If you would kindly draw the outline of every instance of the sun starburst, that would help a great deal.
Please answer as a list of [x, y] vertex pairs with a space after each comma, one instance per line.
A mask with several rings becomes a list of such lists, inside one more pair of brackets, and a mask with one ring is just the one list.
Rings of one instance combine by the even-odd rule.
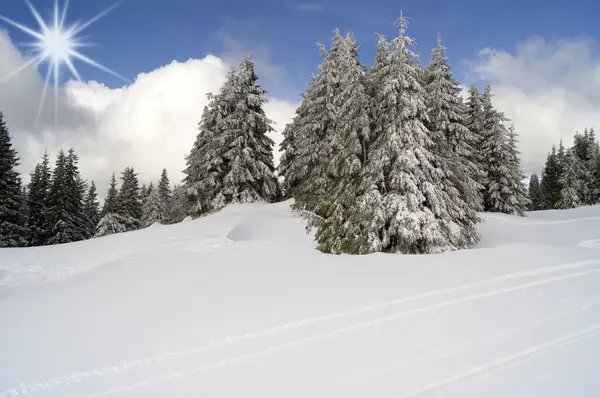
[[54, 87], [54, 107], [55, 125], [57, 124], [58, 114], [58, 101], [60, 72], [64, 65], [75, 79], [81, 81], [80, 75], [74, 63], [74, 59], [81, 61], [128, 82], [128, 79], [79, 52], [79, 48], [89, 46], [90, 43], [85, 42], [83, 37], [79, 36], [82, 31], [117, 7], [121, 3], [116, 3], [84, 23], [75, 23], [69, 26], [65, 26], [69, 0], [65, 0], [62, 10], [59, 6], [59, 0], [55, 0], [52, 21], [45, 21], [29, 0], [24, 0], [39, 26], [39, 31], [34, 30], [7, 17], [0, 14], [0, 19], [32, 37], [35, 41], [24, 45], [31, 48], [35, 55], [22, 65], [9, 73], [5, 76], [0, 78], [0, 84], [9, 80], [30, 66], [37, 67], [44, 62], [48, 65], [35, 123], [35, 127], [38, 124], [46, 97], [49, 84], [51, 79]]

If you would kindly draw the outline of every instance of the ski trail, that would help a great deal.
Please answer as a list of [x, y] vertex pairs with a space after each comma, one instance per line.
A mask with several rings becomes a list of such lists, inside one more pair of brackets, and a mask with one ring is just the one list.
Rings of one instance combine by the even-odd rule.
[[[362, 372], [353, 374], [349, 379], [353, 379], [357, 377], [363, 377], [367, 375], [385, 372], [393, 369], [397, 370], [408, 365], [413, 365], [417, 364], [421, 365], [452, 357], [460, 353], [493, 344], [513, 337], [523, 332], [529, 331], [553, 321], [564, 318], [582, 311], [581, 306], [576, 309], [570, 309], [554, 315], [545, 317], [529, 323], [523, 326], [503, 331], [490, 337], [486, 337], [476, 340], [470, 339], [466, 341], [439, 349], [429, 354], [425, 354], [408, 358], [389, 364], [372, 368]], [[600, 299], [596, 299], [587, 303], [586, 309], [600, 304]], [[429, 357], [423, 359], [424, 355]]]
[[165, 361], [198, 354], [214, 348], [225, 347], [242, 342], [266, 337], [328, 321], [344, 318], [396, 305], [433, 297], [448, 295], [504, 282], [581, 268], [593, 265], [600, 264], [600, 259], [592, 259], [583, 261], [550, 266], [493, 277], [482, 281], [448, 288], [434, 290], [406, 297], [360, 307], [349, 310], [282, 324], [256, 331], [212, 340], [205, 345], [172, 352], [168, 352], [107, 366], [102, 368], [79, 372], [41, 382], [26, 384], [12, 388], [0, 390], [0, 398], [21, 396], [34, 392], [51, 390], [58, 387], [79, 383], [90, 378], [108, 376]]
[[516, 286], [468, 296], [397, 313], [392, 315], [358, 323], [353, 325], [306, 337], [282, 344], [234, 357], [225, 359], [211, 364], [205, 365], [180, 372], [174, 372], [165, 376], [107, 390], [84, 396], [84, 398], [94, 398], [113, 395], [157, 384], [168, 382], [178, 378], [184, 377], [248, 360], [256, 359], [266, 355], [320, 340], [382, 324], [416, 314], [423, 313], [479, 299], [516, 291], [522, 290], [555, 282], [562, 281], [582, 276], [600, 273], [600, 268], [541, 280]]
[[445, 387], [482, 374], [494, 372], [504, 368], [516, 365], [532, 357], [543, 353], [546, 351], [579, 341], [585, 339], [596, 336], [600, 333], [600, 323], [590, 327], [567, 335], [529, 348], [507, 356], [503, 356], [494, 360], [475, 366], [470, 370], [458, 374], [427, 385], [422, 386], [406, 394], [396, 397], [397, 398], [410, 398], [429, 393], [441, 389]]

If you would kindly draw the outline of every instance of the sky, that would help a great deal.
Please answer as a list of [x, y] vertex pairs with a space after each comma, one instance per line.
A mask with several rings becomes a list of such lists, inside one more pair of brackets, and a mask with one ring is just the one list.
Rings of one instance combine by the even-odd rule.
[[[82, 174], [105, 190], [113, 170], [118, 174], [126, 165], [135, 167], [144, 183], [156, 180], [165, 166], [175, 183], [181, 178], [185, 155], [193, 144], [207, 91], [217, 92], [228, 70], [246, 54], [252, 52], [262, 84], [271, 99], [265, 110], [276, 123], [275, 143], [281, 142], [280, 130], [290, 121], [311, 76], [320, 61], [317, 43], [329, 44], [333, 29], [352, 32], [361, 47], [360, 59], [369, 67], [375, 56], [376, 33], [395, 36], [394, 21], [401, 13], [411, 19], [408, 34], [416, 39], [416, 50], [425, 64], [440, 33], [457, 79], [465, 85], [491, 83], [496, 106], [511, 119], [519, 135], [524, 173], [540, 172], [549, 147], [564, 137], [566, 145], [575, 131], [600, 124], [600, 59], [598, 49], [599, 26], [595, 21], [600, 5], [588, 0], [578, 1], [576, 6], [561, 0], [521, 1], [374, 0], [370, 1], [344, 0], [125, 0], [81, 32], [92, 45], [79, 51], [123, 77], [119, 77], [75, 59], [81, 82], [74, 78], [65, 67], [61, 69], [58, 100], [54, 99], [52, 83], [38, 122], [35, 123], [47, 66], [29, 67], [7, 80], [3, 79], [33, 56], [23, 44], [32, 38], [0, 19], [0, 106], [21, 157], [20, 170], [26, 178], [46, 147], [52, 156], [60, 148], [74, 148], [79, 155]], [[111, 0], [70, 0], [65, 25], [88, 20], [118, 2]], [[0, 0], [0, 15], [36, 30], [40, 29], [24, 0]], [[46, 21], [52, 18], [53, 0], [30, 0]], [[55, 124], [54, 102], [59, 116]]]

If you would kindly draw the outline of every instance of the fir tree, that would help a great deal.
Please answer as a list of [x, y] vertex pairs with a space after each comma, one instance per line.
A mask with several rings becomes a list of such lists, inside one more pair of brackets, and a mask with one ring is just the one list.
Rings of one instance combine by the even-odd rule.
[[92, 181], [89, 188], [84, 201], [84, 211], [87, 227], [86, 236], [88, 239], [92, 237], [96, 234], [96, 228], [100, 220], [100, 211], [99, 204], [97, 200], [97, 192], [95, 183]]
[[508, 129], [504, 123], [509, 120], [492, 106], [491, 89], [487, 85], [482, 98], [484, 109], [484, 140], [482, 144], [482, 151], [486, 175], [484, 187], [484, 202], [486, 211], [499, 212], [523, 216], [527, 205], [527, 199], [525, 189], [522, 183], [522, 174], [520, 168], [518, 153], [516, 149], [516, 138], [512, 129]]
[[278, 174], [282, 180], [281, 185], [283, 198], [288, 199], [292, 196], [292, 193], [298, 182], [294, 178], [293, 174], [290, 171], [290, 166], [295, 161], [296, 151], [295, 132], [298, 128], [295, 124], [298, 119], [298, 110], [296, 110], [296, 114], [291, 123], [287, 124], [282, 133], [283, 139], [280, 144], [279, 151], [282, 152], [277, 170]]
[[121, 216], [125, 223], [126, 230], [131, 231], [139, 229], [142, 225], [143, 209], [137, 175], [132, 167], [127, 167], [122, 173], [121, 181], [122, 179], [121, 187], [119, 192], [116, 213]]
[[484, 158], [481, 151], [481, 146], [483, 142], [484, 132], [484, 114], [483, 105], [481, 99], [481, 94], [476, 86], [471, 86], [469, 89], [469, 96], [466, 102], [466, 108], [467, 106], [465, 125], [468, 128], [472, 135], [471, 147], [473, 150], [469, 159], [476, 167], [478, 171], [478, 175], [474, 178], [479, 183], [481, 191], [481, 198], [483, 199], [484, 182], [486, 176], [484, 162]]
[[78, 159], [73, 150], [70, 150], [68, 156], [61, 150], [57, 157], [56, 164], [52, 178], [52, 182], [48, 200], [49, 204], [49, 213], [50, 236], [46, 243], [49, 244], [59, 244], [73, 242], [86, 239], [87, 226], [84, 220], [85, 216], [83, 210], [83, 196], [85, 186], [80, 177], [77, 164]]
[[169, 208], [172, 196], [172, 192], [170, 187], [170, 183], [166, 169], [163, 169], [159, 182], [158, 187], [158, 193], [160, 200], [160, 217], [159, 221], [164, 224], [167, 224], [169, 219]]
[[148, 187], [149, 193], [143, 202], [143, 216], [142, 218], [144, 228], [155, 223], [164, 223], [162, 199], [160, 194], [159, 189], [155, 189], [152, 183]]
[[117, 181], [116, 183], [115, 173], [113, 172], [110, 184], [105, 198], [103, 207], [100, 215], [102, 217], [108, 214], [116, 213], [119, 205], [118, 200], [119, 202], [118, 194], [119, 196], [119, 191], [117, 187]]
[[366, 72], [364, 67], [358, 59], [358, 46], [349, 33], [345, 38], [339, 52], [340, 64], [338, 68], [339, 93], [333, 102], [338, 111], [338, 116], [333, 131], [331, 145], [335, 148], [328, 171], [331, 180], [327, 192], [323, 199], [324, 203], [321, 207], [325, 220], [317, 233], [317, 238], [319, 249], [325, 252], [342, 252], [346, 249], [342, 245], [344, 238], [348, 233], [346, 229], [355, 199], [354, 181], [367, 159], [367, 152], [371, 137], [370, 129], [369, 102], [366, 86]]
[[27, 230], [26, 226], [27, 220], [24, 216], [22, 206], [23, 202], [20, 176], [15, 169], [19, 164], [19, 159], [16, 151], [12, 147], [10, 135], [2, 114], [0, 111], [0, 247], [21, 247], [27, 245]]
[[562, 173], [559, 161], [559, 154], [557, 154], [555, 146], [553, 146], [552, 151], [548, 154], [544, 169], [543, 168], [542, 177], [540, 185], [542, 193], [542, 209], [554, 209], [558, 208], [558, 204], [561, 197], [561, 193], [562, 187], [560, 182]]
[[184, 187], [179, 185], [175, 185], [173, 189], [173, 194], [172, 194], [168, 208], [168, 223], [172, 224], [181, 222], [189, 213], [190, 203]]
[[560, 183], [561, 187], [560, 194], [560, 198], [557, 203], [557, 207], [561, 209], [568, 209], [578, 207], [581, 203], [581, 199], [577, 193], [581, 191], [580, 186], [581, 182], [580, 177], [583, 171], [583, 166], [581, 160], [573, 147], [571, 150], [567, 151], [565, 159], [564, 158], [563, 172], [560, 178]]
[[543, 210], [543, 197], [542, 193], [539, 178], [535, 173], [531, 175], [529, 184], [528, 189], [528, 195], [530, 200], [530, 204], [529, 209], [532, 210]]
[[94, 237], [101, 237], [124, 232], [128, 232], [127, 226], [129, 223], [128, 221], [118, 214], [114, 213], [106, 213], [100, 220], [97, 226], [97, 231]]
[[286, 178], [294, 183], [293, 188], [290, 193], [296, 201], [291, 207], [307, 218], [310, 226], [317, 225], [325, 214], [323, 205], [331, 185], [330, 164], [335, 153], [335, 147], [333, 142], [339, 110], [339, 104], [335, 102], [339, 95], [339, 69], [342, 64], [340, 58], [343, 54], [344, 38], [336, 29], [329, 52], [323, 45], [319, 45], [323, 59], [316, 74], [312, 79], [309, 87], [303, 95], [303, 101], [288, 134], [293, 134], [295, 145], [295, 152], [293, 160], [287, 167]]
[[274, 173], [275, 169], [273, 163], [273, 147], [274, 143], [267, 134], [274, 131], [271, 120], [266, 117], [263, 106], [267, 101], [265, 97], [266, 91], [257, 84], [258, 76], [256, 75], [252, 58], [248, 55], [241, 63], [235, 79], [235, 89], [231, 98], [233, 109], [222, 121], [226, 127], [223, 132], [223, 140], [226, 144], [224, 156], [227, 165], [226, 172], [223, 178], [223, 192], [226, 203], [245, 203], [259, 201], [274, 202], [280, 199], [280, 188]]
[[[485, 175], [480, 168], [480, 161], [475, 157], [476, 150], [474, 146], [479, 143], [479, 138], [467, 128], [467, 108], [462, 102], [460, 96], [461, 88], [453, 76], [445, 53], [446, 49], [442, 44], [438, 35], [438, 46], [433, 50], [431, 62], [426, 71], [426, 83], [425, 88], [427, 92], [429, 120], [428, 127], [436, 141], [438, 154], [443, 161], [448, 162], [447, 168], [451, 169], [453, 182], [459, 190], [464, 200], [475, 210], [483, 210], [483, 199], [481, 193], [483, 186], [477, 182]], [[473, 222], [478, 222], [474, 211], [470, 216]], [[477, 128], [477, 122], [471, 123]]]
[[48, 198], [52, 173], [49, 164], [49, 157], [46, 150], [41, 162], [36, 165], [34, 171], [30, 174], [29, 193], [28, 197], [29, 217], [28, 225], [29, 229], [29, 234], [28, 241], [30, 246], [40, 246], [45, 244], [49, 238], [48, 209], [49, 211]]

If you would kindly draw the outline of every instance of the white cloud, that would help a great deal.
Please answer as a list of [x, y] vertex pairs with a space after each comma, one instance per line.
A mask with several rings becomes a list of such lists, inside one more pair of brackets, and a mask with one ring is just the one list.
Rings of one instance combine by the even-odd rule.
[[[185, 62], [176, 61], [148, 73], [141, 73], [131, 85], [118, 89], [111, 89], [98, 82], [69, 82], [61, 91], [59, 99], [59, 124], [54, 128], [53, 104], [48, 103], [39, 124], [45, 127], [37, 132], [32, 126], [43, 85], [42, 78], [35, 69], [29, 68], [0, 87], [0, 104], [22, 160], [20, 171], [26, 175], [39, 160], [46, 147], [52, 156], [61, 148], [74, 148], [80, 157], [80, 168], [85, 178], [95, 180], [103, 196], [113, 169], [117, 174], [129, 165], [134, 166], [142, 181], [147, 182], [158, 178], [163, 167], [167, 168], [173, 182], [180, 180], [185, 163], [184, 157], [190, 149], [197, 133], [196, 129], [203, 108], [207, 103], [206, 92], [218, 92], [231, 65], [217, 56], [208, 55], [203, 59], [191, 59]], [[0, 78], [26, 61], [15, 48], [6, 33], [0, 31]], [[275, 128], [280, 132], [291, 119], [298, 104], [272, 98], [265, 108], [267, 116], [276, 122]], [[271, 136], [277, 143], [281, 141], [278, 133]], [[276, 161], [280, 157], [276, 146]]]
[[319, 3], [311, 2], [307, 2], [309, 3], [302, 3], [298, 4], [296, 8], [301, 11], [310, 12], [320, 12], [324, 10], [324, 8], [323, 4]]
[[540, 172], [548, 152], [553, 144], [558, 144], [560, 139], [564, 138], [565, 145], [570, 145], [572, 135], [578, 130], [582, 131], [586, 127], [595, 127], [600, 131], [600, 63], [594, 56], [595, 42], [589, 38], [581, 37], [568, 40], [547, 41], [539, 37], [532, 37], [519, 44], [515, 53], [487, 48], [480, 52], [478, 59], [469, 63], [470, 69], [478, 78], [491, 83], [495, 106], [512, 119], [520, 136], [520, 149], [522, 153], [523, 166], [526, 173]]

